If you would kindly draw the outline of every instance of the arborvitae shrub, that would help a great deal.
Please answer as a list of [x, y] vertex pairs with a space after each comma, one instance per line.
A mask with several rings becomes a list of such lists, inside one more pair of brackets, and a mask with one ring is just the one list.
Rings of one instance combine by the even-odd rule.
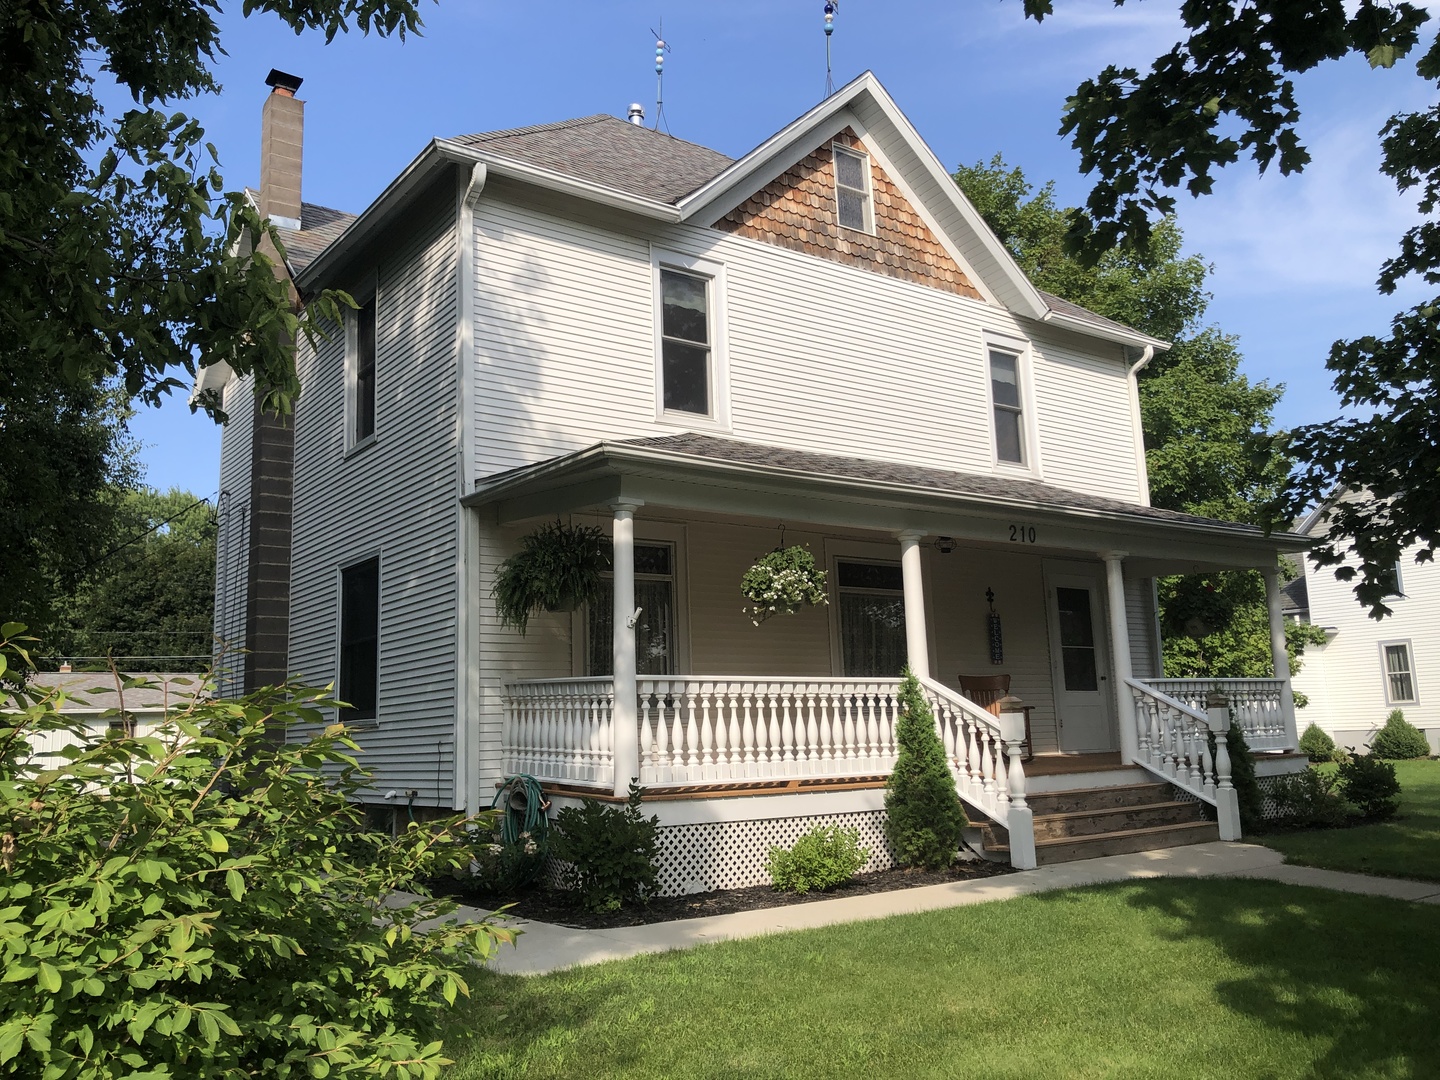
[[1339, 791], [1342, 796], [1357, 807], [1367, 819], [1383, 820], [1394, 815], [1399, 806], [1400, 785], [1397, 778], [1395, 767], [1372, 752], [1368, 754], [1356, 754], [1338, 766]]
[[845, 883], [864, 865], [870, 854], [870, 849], [860, 847], [858, 829], [843, 829], [836, 826], [817, 826], [801, 836], [790, 850], [773, 845], [768, 852], [767, 868], [776, 889], [804, 894], [812, 890], [824, 891]]
[[956, 855], [962, 830], [967, 823], [945, 752], [935, 728], [932, 712], [914, 675], [907, 668], [899, 693], [900, 714], [897, 725], [898, 756], [887, 786], [885, 803], [887, 812], [886, 831], [901, 865], [937, 870], [950, 865]]
[[1336, 745], [1333, 739], [1315, 723], [1311, 723], [1299, 739], [1299, 750], [1306, 755], [1312, 763], [1328, 762], [1334, 760]]
[[1430, 753], [1429, 743], [1424, 734], [1405, 719], [1402, 711], [1397, 709], [1390, 713], [1384, 726], [1371, 740], [1371, 752], [1381, 758], [1393, 760], [1404, 760], [1429, 757]]

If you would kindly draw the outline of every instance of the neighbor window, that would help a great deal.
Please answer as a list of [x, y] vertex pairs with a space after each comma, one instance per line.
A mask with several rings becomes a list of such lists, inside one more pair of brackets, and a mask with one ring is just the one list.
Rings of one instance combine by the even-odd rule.
[[839, 561], [836, 568], [839, 604], [842, 674], [852, 677], [894, 677], [900, 674], [907, 661], [902, 570], [898, 565], [889, 563]]
[[354, 313], [355, 327], [355, 350], [353, 360], [352, 414], [352, 445], [358, 444], [373, 436], [375, 429], [376, 311], [376, 301], [373, 296]]
[[661, 302], [661, 370], [663, 411], [712, 416], [712, 336], [710, 320], [711, 300], [711, 278], [662, 266], [660, 270]]
[[868, 160], [864, 155], [834, 145], [833, 152], [835, 172], [838, 223], [843, 227], [866, 232], [873, 232]]
[[1409, 641], [1382, 643], [1381, 648], [1383, 660], [1387, 703], [1392, 704], [1414, 703], [1418, 700], [1414, 675], [1413, 658]]
[[1027, 465], [1020, 374], [1020, 357], [1016, 354], [992, 348], [989, 352], [989, 361], [996, 459], [1000, 462]]
[[[635, 593], [636, 606], [642, 610], [636, 627], [636, 673], [643, 676], [659, 676], [675, 674], [675, 550], [673, 544], [636, 542], [634, 549]], [[592, 676], [610, 676], [613, 668], [613, 586], [611, 576], [607, 572], [600, 590], [589, 605], [587, 630], [588, 650], [588, 673]]]
[[341, 573], [340, 658], [337, 697], [350, 707], [341, 710], [340, 719], [345, 722], [376, 719], [378, 692], [379, 594], [379, 558], [374, 558], [343, 569]]

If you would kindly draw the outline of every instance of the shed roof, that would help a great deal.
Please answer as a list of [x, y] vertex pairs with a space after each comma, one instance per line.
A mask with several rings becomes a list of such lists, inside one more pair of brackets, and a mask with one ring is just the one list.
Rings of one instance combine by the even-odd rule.
[[73, 672], [63, 673], [44, 672], [35, 674], [28, 685], [34, 690], [62, 690], [67, 698], [62, 712], [83, 712], [119, 709], [123, 698], [123, 708], [128, 712], [161, 710], [167, 707], [182, 706], [203, 689], [204, 676], [196, 673], [139, 673], [125, 678], [145, 679], [146, 685], [119, 690], [114, 676], [108, 672]]

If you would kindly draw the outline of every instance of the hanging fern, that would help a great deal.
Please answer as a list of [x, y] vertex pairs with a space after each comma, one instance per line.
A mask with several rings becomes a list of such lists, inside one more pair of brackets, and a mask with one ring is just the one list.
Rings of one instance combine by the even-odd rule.
[[521, 539], [521, 550], [501, 563], [491, 592], [502, 624], [514, 627], [525, 634], [530, 616], [543, 611], [567, 610], [594, 599], [602, 583], [602, 575], [610, 566], [611, 554], [609, 537], [595, 526], [565, 524], [558, 520], [541, 526]]

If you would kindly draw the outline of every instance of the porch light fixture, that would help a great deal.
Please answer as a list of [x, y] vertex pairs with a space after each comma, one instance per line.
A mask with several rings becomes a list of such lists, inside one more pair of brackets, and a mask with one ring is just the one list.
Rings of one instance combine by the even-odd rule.
[[934, 543], [935, 548], [942, 554], [949, 554], [955, 551], [958, 545], [954, 538], [947, 536], [938, 536]]

